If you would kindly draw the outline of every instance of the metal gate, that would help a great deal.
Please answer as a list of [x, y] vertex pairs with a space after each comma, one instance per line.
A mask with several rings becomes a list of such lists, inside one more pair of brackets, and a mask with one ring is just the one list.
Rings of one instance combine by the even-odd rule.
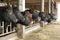
[[[4, 31], [4, 22], [5, 21], [1, 22], [2, 27], [1, 25], [2, 29], [2, 31], [0, 35], [0, 37], [11, 33], [15, 32], [15, 27], [13, 27], [11, 21], [9, 25], [7, 25], [7, 27]], [[6, 29], [6, 33], [5, 31]]]

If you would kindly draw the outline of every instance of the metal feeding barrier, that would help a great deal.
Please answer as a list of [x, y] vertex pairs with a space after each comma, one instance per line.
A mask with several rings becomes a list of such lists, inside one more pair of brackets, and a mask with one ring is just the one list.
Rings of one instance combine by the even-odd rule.
[[[4, 29], [4, 21], [1, 23], [2, 28], [1, 32], [2, 31], [0, 35], [0, 37], [11, 33], [15, 32], [15, 26], [13, 29], [11, 21], [9, 25], [7, 25], [7, 27], [8, 28]], [[5, 31], [6, 29], [6, 33]]]
[[28, 26], [20, 25], [22, 24], [17, 24], [16, 31], [18, 37], [20, 38], [24, 38], [24, 34], [25, 35], [32, 32], [36, 31], [41, 30], [40, 23], [34, 23], [36, 24], [32, 24]]

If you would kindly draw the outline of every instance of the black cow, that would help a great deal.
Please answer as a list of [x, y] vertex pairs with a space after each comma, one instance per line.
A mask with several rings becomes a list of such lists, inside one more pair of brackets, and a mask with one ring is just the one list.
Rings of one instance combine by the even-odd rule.
[[50, 14], [51, 13], [46, 13], [46, 22], [50, 23], [52, 20]]
[[39, 15], [41, 19], [41, 21], [48, 22], [49, 24], [52, 20], [56, 20], [56, 18], [55, 14], [51, 13], [48, 13], [40, 12]]
[[3, 6], [0, 6], [0, 35], [2, 32], [2, 24], [1, 26], [2, 22], [3, 20], [4, 22], [4, 17], [3, 16], [5, 15], [3, 15], [5, 12], [5, 8], [7, 7]]
[[[14, 11], [14, 13], [18, 20], [18, 21], [17, 23], [20, 23], [20, 24], [28, 26], [30, 22], [30, 19], [28, 18], [28, 16], [24, 16], [25, 15], [25, 12], [20, 12], [18, 8], [14, 8], [13, 12]], [[22, 13], [24, 13], [22, 14]], [[24, 15], [23, 14], [24, 14]]]
[[52, 20], [56, 20], [57, 16], [56, 18], [56, 15], [53, 13], [48, 14], [50, 15]]
[[29, 10], [32, 15], [32, 19], [35, 20], [37, 19], [39, 15], [37, 11], [36, 11], [32, 8]]
[[42, 19], [40, 20], [46, 22], [46, 13], [42, 12], [40, 12], [39, 15], [39, 17]]
[[56, 15], [52, 13], [47, 13], [46, 16], [47, 19], [46, 20], [49, 24], [52, 20], [56, 20]]
[[6, 34], [6, 29], [9, 24], [10, 26], [10, 22], [16, 23], [17, 21], [17, 19], [14, 13], [13, 14], [12, 5], [7, 5], [9, 6], [6, 6], [5, 10], [3, 11], [5, 11], [3, 15], [4, 23], [4, 31]]

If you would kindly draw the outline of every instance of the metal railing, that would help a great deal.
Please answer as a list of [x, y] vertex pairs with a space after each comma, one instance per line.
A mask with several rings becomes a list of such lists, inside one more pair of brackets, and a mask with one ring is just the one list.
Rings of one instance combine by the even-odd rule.
[[15, 27], [13, 27], [11, 21], [9, 25], [8, 24], [5, 30], [4, 26], [4, 22], [1, 23], [2, 30], [0, 31], [2, 31], [0, 35], [0, 37], [5, 35], [10, 34], [14, 32], [15, 32]]

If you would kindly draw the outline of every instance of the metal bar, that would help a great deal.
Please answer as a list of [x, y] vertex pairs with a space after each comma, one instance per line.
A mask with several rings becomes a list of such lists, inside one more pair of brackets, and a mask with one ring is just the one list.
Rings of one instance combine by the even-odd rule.
[[51, 0], [48, 0], [49, 9], [48, 7], [49, 10], [49, 13], [51, 13]]
[[42, 5], [40, 5], [41, 11], [42, 12], [44, 12], [44, 0], [41, 0], [40, 4]]
[[6, 32], [7, 34], [8, 32], [8, 27], [7, 25]]
[[37, 31], [37, 30], [41, 30], [43, 28], [40, 27], [40, 23], [36, 23], [32, 25], [29, 25], [30, 28], [25, 28], [25, 34], [26, 34]]
[[4, 20], [2, 23], [2, 32], [4, 35]]
[[[4, 33], [4, 20], [2, 23], [2, 34], [0, 34], [0, 37], [5, 35], [10, 34], [16, 31], [15, 30], [15, 28], [12, 32], [12, 27], [11, 24], [13, 23], [10, 23], [10, 25], [7, 25], [6, 33]], [[10, 27], [10, 32], [8, 32], [8, 27]]]
[[11, 31], [11, 32], [0, 34], [0, 37], [13, 33], [15, 33], [15, 31]]
[[12, 25], [10, 21], [10, 31], [12, 31]]
[[52, 0], [51, 9], [51, 13], [54, 13], [54, 5], [53, 7], [54, 3], [54, 0]]
[[1, 21], [0, 22], [0, 34], [2, 34], [2, 30]]

